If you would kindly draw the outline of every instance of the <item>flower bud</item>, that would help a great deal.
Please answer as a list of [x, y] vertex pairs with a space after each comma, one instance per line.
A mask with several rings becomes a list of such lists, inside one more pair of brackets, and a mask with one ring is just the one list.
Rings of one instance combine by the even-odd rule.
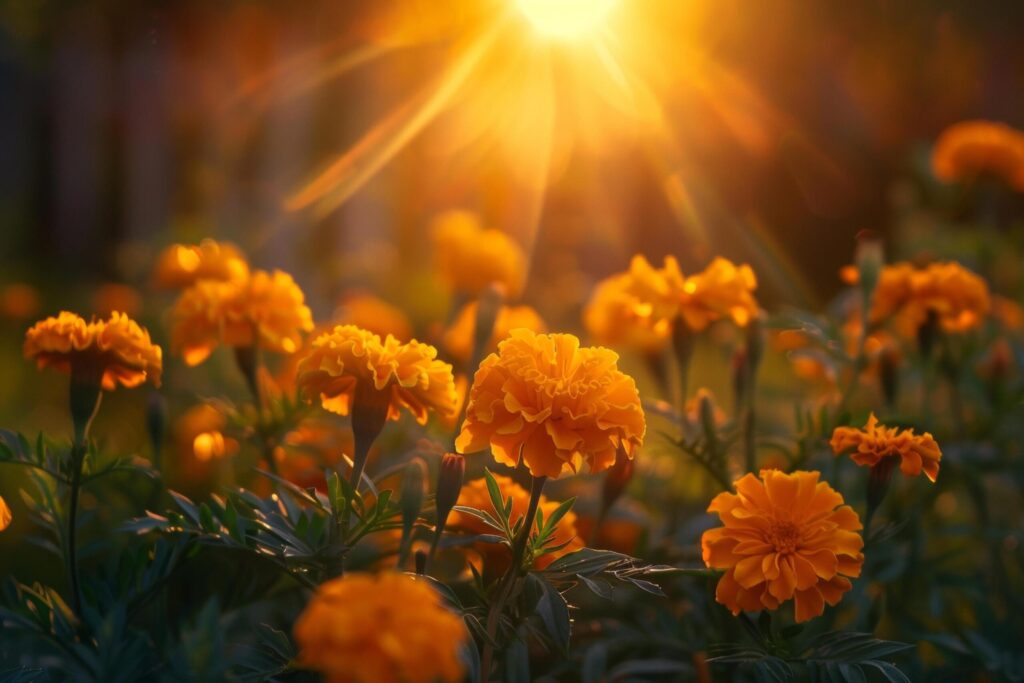
[[400, 503], [403, 526], [403, 537], [408, 536], [420, 512], [425, 492], [426, 466], [422, 458], [416, 457], [409, 462], [404, 469], [401, 487], [401, 498]]
[[702, 392], [699, 401], [699, 415], [702, 427], [704, 431], [706, 439], [713, 440], [717, 438], [717, 428], [716, 411], [712, 397], [708, 392]]
[[633, 459], [627, 456], [623, 450], [619, 448], [615, 464], [608, 470], [603, 483], [601, 505], [604, 511], [609, 510], [625, 491], [633, 476], [635, 468]]
[[861, 291], [863, 303], [866, 309], [870, 303], [884, 262], [884, 252], [882, 240], [878, 234], [870, 230], [862, 230], [857, 236], [857, 245], [854, 258], [859, 277], [859, 286]]
[[435, 500], [437, 513], [438, 525], [442, 525], [457, 501], [463, 484], [465, 471], [465, 457], [456, 453], [447, 453], [441, 459]]
[[473, 371], [483, 358], [494, 333], [495, 324], [504, 300], [503, 288], [499, 283], [494, 283], [481, 292], [478, 299], [474, 326], [472, 364], [468, 370]]

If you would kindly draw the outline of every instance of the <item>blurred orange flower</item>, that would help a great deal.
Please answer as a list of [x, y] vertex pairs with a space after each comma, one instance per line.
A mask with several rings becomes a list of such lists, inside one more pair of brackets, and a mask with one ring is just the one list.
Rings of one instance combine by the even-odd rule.
[[335, 468], [345, 454], [351, 456], [355, 449], [350, 429], [341, 429], [327, 420], [307, 419], [286, 434], [281, 443], [275, 450], [274, 457], [278, 470], [282, 477], [303, 488], [315, 488], [326, 491], [325, 468]]
[[991, 300], [991, 314], [1006, 330], [1017, 331], [1024, 329], [1024, 308], [1017, 302], [1007, 297], [998, 295], [992, 295]]
[[465, 669], [458, 652], [466, 637], [466, 631], [461, 618], [447, 609], [439, 596], [425, 579], [394, 572], [384, 572], [378, 575], [353, 573], [322, 583], [294, 625], [294, 636], [300, 651], [297, 662], [300, 666], [321, 672], [328, 683], [377, 683], [390, 681], [408, 683], [454, 683], [463, 679]]
[[12, 523], [12, 514], [10, 509], [5, 500], [0, 495], [0, 531], [4, 530]]
[[319, 399], [325, 409], [343, 415], [350, 414], [358, 385], [362, 385], [362, 390], [378, 394], [378, 398], [387, 402], [388, 419], [397, 420], [402, 408], [409, 410], [421, 424], [426, 422], [430, 409], [445, 415], [455, 412], [456, 396], [451, 365], [437, 360], [435, 347], [414, 340], [403, 344], [390, 335], [383, 341], [375, 334], [351, 325], [340, 325], [315, 339], [309, 352], [300, 362], [298, 372], [298, 387], [309, 400]]
[[[522, 306], [502, 306], [499, 311], [495, 320], [493, 333], [483, 353], [493, 352], [500, 341], [508, 337], [512, 329], [523, 328], [542, 333], [546, 331], [546, 326], [542, 318], [531, 306]], [[472, 302], [462, 308], [452, 325], [445, 334], [444, 341], [445, 348], [452, 357], [464, 363], [470, 360], [474, 350], [474, 340], [478, 303]]]
[[1005, 124], [981, 120], [959, 122], [945, 129], [936, 141], [932, 156], [932, 168], [936, 176], [943, 181], [971, 181], [986, 175], [997, 177], [1018, 192], [1024, 192], [1024, 133]]
[[362, 292], [352, 292], [342, 298], [341, 305], [335, 316], [336, 322], [353, 325], [371, 332], [383, 338], [390, 334], [400, 340], [408, 340], [413, 336], [412, 326], [408, 318], [402, 310], [373, 295]]
[[304, 302], [304, 294], [289, 274], [276, 270], [271, 273], [256, 270], [249, 279], [229, 281], [201, 280], [183, 292], [172, 310], [172, 347], [182, 354], [187, 364], [193, 366], [203, 362], [220, 343], [234, 347], [251, 347], [255, 346], [278, 353], [294, 353], [301, 347], [303, 333], [313, 330], [312, 314]]
[[862, 527], [858, 515], [828, 483], [819, 481], [819, 472], [799, 471], [787, 474], [777, 470], [762, 470], [759, 478], [749, 473], [735, 482], [736, 493], [722, 492], [713, 499], [707, 511], [719, 514], [722, 525], [704, 532], [701, 543], [704, 561], [708, 567], [726, 570], [716, 588], [716, 600], [737, 615], [740, 611], [775, 610], [791, 598], [795, 602], [795, 621], [803, 622], [823, 613], [825, 602], [834, 607], [852, 586], [849, 578], [859, 576], [863, 560], [863, 540], [858, 532]]
[[118, 384], [129, 388], [140, 385], [148, 379], [159, 387], [162, 368], [162, 352], [160, 347], [152, 343], [148, 332], [123, 313], [114, 313], [106, 320], [94, 320], [88, 323], [78, 315], [66, 311], [37, 323], [27, 331], [24, 346], [24, 356], [35, 360], [39, 368], [52, 367], [62, 372], [98, 377], [104, 390], [114, 390]]
[[[559, 522], [550, 545], [555, 547], [568, 543], [564, 548], [537, 558], [534, 564], [536, 569], [543, 569], [558, 558], [584, 547], [584, 542], [577, 534], [575, 513], [570, 510]], [[462, 488], [456, 505], [482, 510], [492, 515], [498, 514], [490, 500], [485, 478], [481, 478], [466, 483]], [[513, 525], [527, 512], [531, 493], [507, 476], [494, 475], [504, 500], [512, 498], [511, 521]], [[511, 549], [504, 545], [483, 542], [472, 545], [483, 559], [488, 571], [498, 574], [503, 573], [511, 560]], [[456, 510], [451, 511], [446, 528], [472, 534], [495, 534], [495, 530], [476, 517]], [[542, 494], [538, 507], [546, 520], [559, 507], [560, 502], [549, 500]]]
[[476, 374], [470, 393], [466, 418], [455, 444], [460, 453], [483, 451], [490, 447], [497, 461], [515, 467], [522, 458], [534, 477], [556, 477], [565, 472], [577, 472], [585, 461], [591, 472], [601, 472], [615, 463], [617, 450], [622, 447], [630, 458], [642, 442], [647, 427], [634, 380], [617, 369], [618, 354], [601, 347], [580, 347], [578, 338], [569, 334], [539, 334], [519, 328], [498, 345], [498, 351], [485, 359]]
[[162, 289], [184, 289], [201, 280], [230, 281], [247, 279], [249, 272], [249, 267], [243, 254], [235, 245], [225, 242], [219, 243], [211, 239], [206, 239], [197, 245], [189, 245], [175, 244], [164, 250], [158, 257], [153, 274], [153, 285]]
[[477, 215], [469, 212], [453, 210], [441, 214], [435, 218], [432, 226], [436, 269], [440, 276], [453, 290], [474, 296], [493, 283], [501, 284], [506, 299], [513, 299], [519, 296], [525, 283], [526, 271], [526, 257], [521, 247], [506, 234], [496, 229], [484, 229]]
[[38, 291], [28, 283], [11, 283], [0, 289], [0, 316], [15, 320], [22, 320], [31, 318], [36, 315], [40, 307], [40, 297]]
[[108, 315], [115, 311], [120, 311], [130, 315], [137, 315], [142, 310], [142, 297], [136, 289], [128, 285], [119, 283], [107, 283], [99, 286], [93, 294], [92, 303], [94, 311], [100, 315]]
[[848, 427], [839, 427], [835, 429], [830, 443], [835, 454], [840, 455], [849, 451], [852, 460], [859, 465], [870, 467], [877, 465], [884, 457], [899, 457], [901, 461], [900, 470], [907, 476], [917, 476], [924, 472], [928, 479], [934, 483], [938, 475], [941, 456], [940, 448], [930, 433], [915, 435], [913, 429], [901, 430], [880, 425], [873, 412], [863, 429]]
[[597, 343], [614, 347], [624, 347], [651, 353], [659, 352], [667, 346], [671, 330], [667, 320], [662, 320], [652, 326], [646, 325], [638, 312], [642, 305], [640, 299], [631, 292], [633, 285], [633, 276], [628, 272], [609, 277], [597, 284], [583, 312], [583, 322], [588, 332]]
[[629, 273], [633, 279], [626, 291], [641, 302], [635, 310], [640, 317], [648, 320], [648, 324], [656, 329], [680, 316], [688, 328], [696, 332], [702, 331], [717, 320], [729, 318], [740, 327], [746, 326], [758, 313], [758, 306], [753, 293], [758, 285], [753, 270], [747, 264], [737, 265], [724, 258], [717, 257], [700, 273], [684, 278], [674, 257], [666, 256], [662, 269], [654, 269], [641, 254], [633, 257]]
[[199, 462], [205, 462], [216, 459], [220, 459], [235, 454], [238, 449], [238, 442], [230, 438], [226, 438], [221, 431], [210, 431], [197, 434], [193, 441], [193, 455]]

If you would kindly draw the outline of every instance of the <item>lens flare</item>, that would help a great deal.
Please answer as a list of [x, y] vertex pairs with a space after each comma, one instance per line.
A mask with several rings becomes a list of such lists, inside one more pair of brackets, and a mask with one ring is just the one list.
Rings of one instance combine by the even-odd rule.
[[522, 12], [538, 31], [554, 38], [565, 39], [577, 38], [594, 30], [605, 21], [616, 0], [518, 0], [518, 4]]

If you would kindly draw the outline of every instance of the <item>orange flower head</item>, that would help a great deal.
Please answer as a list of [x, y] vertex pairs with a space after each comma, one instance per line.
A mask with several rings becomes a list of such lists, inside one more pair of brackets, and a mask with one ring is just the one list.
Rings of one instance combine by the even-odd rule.
[[[546, 331], [546, 325], [538, 313], [531, 306], [502, 306], [499, 310], [494, 325], [494, 329], [484, 353], [493, 352], [500, 341], [508, 337], [512, 329], [523, 328], [542, 333]], [[474, 339], [478, 306], [477, 302], [471, 302], [462, 308], [452, 325], [446, 333], [444, 339], [445, 348], [452, 357], [464, 363], [469, 361], [473, 353]]]
[[971, 181], [980, 176], [996, 176], [1017, 192], [1024, 192], [1024, 133], [1002, 123], [977, 120], [960, 122], [949, 127], [941, 133], [933, 149], [932, 160], [933, 171], [938, 178], [946, 182], [961, 181]]
[[0, 288], [0, 316], [14, 320], [27, 320], [35, 316], [40, 308], [40, 296], [38, 291], [32, 286], [26, 283], [15, 282]]
[[447, 416], [456, 411], [456, 396], [452, 367], [438, 359], [435, 347], [414, 340], [403, 344], [390, 335], [384, 340], [370, 332], [351, 325], [340, 325], [315, 339], [309, 352], [298, 364], [298, 388], [310, 401], [319, 398], [325, 409], [343, 415], [350, 413], [359, 386], [379, 400], [387, 403], [387, 417], [397, 421], [402, 408], [409, 410], [421, 424], [426, 423], [430, 409]]
[[433, 237], [436, 267], [440, 277], [454, 290], [475, 296], [493, 283], [501, 284], [507, 299], [517, 298], [525, 285], [526, 267], [526, 257], [521, 247], [506, 234], [496, 229], [484, 229], [476, 215], [465, 211], [449, 211], [438, 216], [433, 223]]
[[113, 312], [118, 311], [131, 315], [136, 315], [142, 310], [143, 306], [142, 298], [139, 291], [129, 285], [119, 283], [106, 283], [98, 287], [92, 297], [93, 308], [96, 313], [102, 315], [108, 315]]
[[924, 472], [928, 479], [934, 483], [938, 475], [941, 452], [939, 446], [931, 434], [915, 435], [913, 429], [901, 430], [880, 425], [872, 412], [864, 429], [848, 427], [839, 427], [835, 429], [830, 443], [835, 454], [840, 455], [849, 451], [852, 460], [859, 465], [870, 467], [877, 465], [882, 459], [889, 457], [899, 457], [901, 461], [900, 470], [907, 476], [917, 476]]
[[172, 311], [172, 346], [182, 354], [187, 364], [193, 366], [203, 362], [219, 344], [235, 347], [257, 346], [273, 352], [291, 354], [300, 349], [303, 333], [313, 330], [312, 314], [304, 302], [304, 295], [290, 275], [281, 271], [255, 271], [249, 279], [226, 281], [201, 280], [181, 294]]
[[148, 332], [123, 313], [114, 313], [107, 319], [88, 322], [74, 313], [62, 312], [57, 316], [40, 321], [27, 331], [24, 346], [24, 356], [35, 360], [39, 368], [52, 367], [62, 372], [100, 377], [102, 389], [111, 391], [119, 384], [129, 388], [137, 386], [148, 380], [159, 386], [162, 369], [162, 352], [160, 347], [152, 343]]
[[991, 313], [993, 318], [1006, 330], [1016, 332], [1024, 329], [1024, 307], [1012, 299], [998, 295], [991, 296]]
[[[543, 569], [560, 557], [583, 548], [584, 543], [577, 533], [575, 513], [571, 510], [559, 521], [550, 544], [555, 547], [568, 543], [564, 548], [537, 558], [534, 563], [535, 569]], [[511, 521], [513, 525], [527, 512], [531, 493], [507, 476], [493, 475], [499, 487], [503, 500], [512, 499]], [[481, 478], [466, 483], [462, 488], [456, 505], [482, 510], [492, 515], [498, 514], [491, 502], [485, 478]], [[483, 559], [488, 571], [498, 574], [506, 569], [511, 560], [511, 549], [506, 546], [492, 543], [478, 543], [473, 546]], [[495, 533], [493, 529], [476, 517], [453, 509], [446, 528], [475, 535]], [[542, 494], [538, 508], [547, 520], [558, 507], [560, 502], [549, 500]]]
[[383, 338], [390, 334], [400, 340], [408, 340], [413, 336], [412, 325], [403, 311], [375, 296], [364, 292], [355, 292], [347, 295], [342, 299], [340, 309], [335, 319], [339, 323], [354, 325], [374, 333]]
[[345, 454], [351, 455], [355, 450], [350, 430], [340, 428], [331, 421], [323, 419], [306, 419], [286, 434], [274, 453], [275, 462], [282, 477], [303, 488], [314, 487], [326, 492], [325, 468], [332, 468], [338, 465]]
[[12, 514], [10, 509], [5, 500], [0, 495], [0, 531], [4, 531], [12, 522]]
[[583, 313], [584, 325], [594, 341], [603, 345], [634, 349], [642, 352], [655, 353], [662, 351], [668, 344], [671, 331], [667, 319], [662, 319], [651, 325], [646, 324], [641, 314], [644, 310], [643, 303], [633, 292], [633, 274], [626, 272], [607, 278], [598, 283]]
[[484, 451], [489, 447], [497, 461], [515, 467], [522, 458], [534, 477], [557, 477], [564, 472], [577, 472], [585, 461], [591, 472], [601, 472], [615, 463], [617, 450], [622, 448], [630, 458], [643, 440], [646, 424], [634, 380], [617, 369], [618, 354], [601, 347], [580, 347], [578, 338], [569, 334], [538, 334], [526, 329], [518, 329], [498, 345], [498, 351], [485, 359], [476, 373], [470, 394], [466, 418], [456, 442], [456, 449], [461, 453]]
[[299, 649], [298, 665], [321, 672], [328, 683], [376, 683], [390, 681], [408, 683], [456, 683], [464, 678], [464, 666], [458, 653], [466, 638], [466, 631], [461, 618], [446, 608], [440, 597], [425, 579], [394, 572], [384, 572], [378, 575], [353, 573], [322, 583], [294, 625], [294, 636]]
[[707, 511], [718, 514], [723, 525], [704, 532], [701, 543], [704, 561], [708, 567], [726, 570], [717, 585], [716, 600], [737, 615], [742, 611], [775, 610], [790, 599], [794, 600], [796, 622], [802, 622], [823, 614], [825, 602], [834, 607], [852, 586], [849, 578], [859, 576], [863, 562], [863, 539], [858, 532], [862, 527], [858, 515], [828, 483], [819, 481], [819, 472], [798, 471], [791, 473], [767, 469], [761, 471], [759, 478], [749, 473], [735, 482], [736, 493], [722, 492], [713, 499]]
[[670, 256], [666, 257], [662, 269], [654, 269], [643, 256], [638, 255], [633, 258], [629, 274], [633, 280], [626, 291], [641, 301], [635, 310], [640, 317], [648, 320], [648, 324], [655, 327], [669, 325], [678, 315], [693, 332], [703, 331], [713, 322], [727, 318], [744, 328], [758, 313], [758, 306], [753, 294], [757, 284], [753, 270], [747, 264], [737, 265], [725, 258], [717, 257], [700, 273], [687, 277], [683, 276], [675, 259]]
[[158, 258], [153, 275], [154, 286], [163, 289], [186, 289], [201, 280], [228, 281], [245, 280], [249, 274], [249, 267], [243, 254], [235, 245], [225, 242], [219, 243], [211, 239], [206, 239], [197, 245], [189, 245], [175, 244], [164, 250]]

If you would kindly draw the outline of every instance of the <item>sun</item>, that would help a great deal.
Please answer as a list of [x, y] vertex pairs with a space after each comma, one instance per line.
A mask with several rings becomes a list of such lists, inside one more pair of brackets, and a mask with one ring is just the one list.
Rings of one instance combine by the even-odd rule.
[[517, 0], [518, 7], [536, 29], [549, 37], [561, 39], [574, 39], [589, 33], [599, 27], [606, 19], [617, 0]]

